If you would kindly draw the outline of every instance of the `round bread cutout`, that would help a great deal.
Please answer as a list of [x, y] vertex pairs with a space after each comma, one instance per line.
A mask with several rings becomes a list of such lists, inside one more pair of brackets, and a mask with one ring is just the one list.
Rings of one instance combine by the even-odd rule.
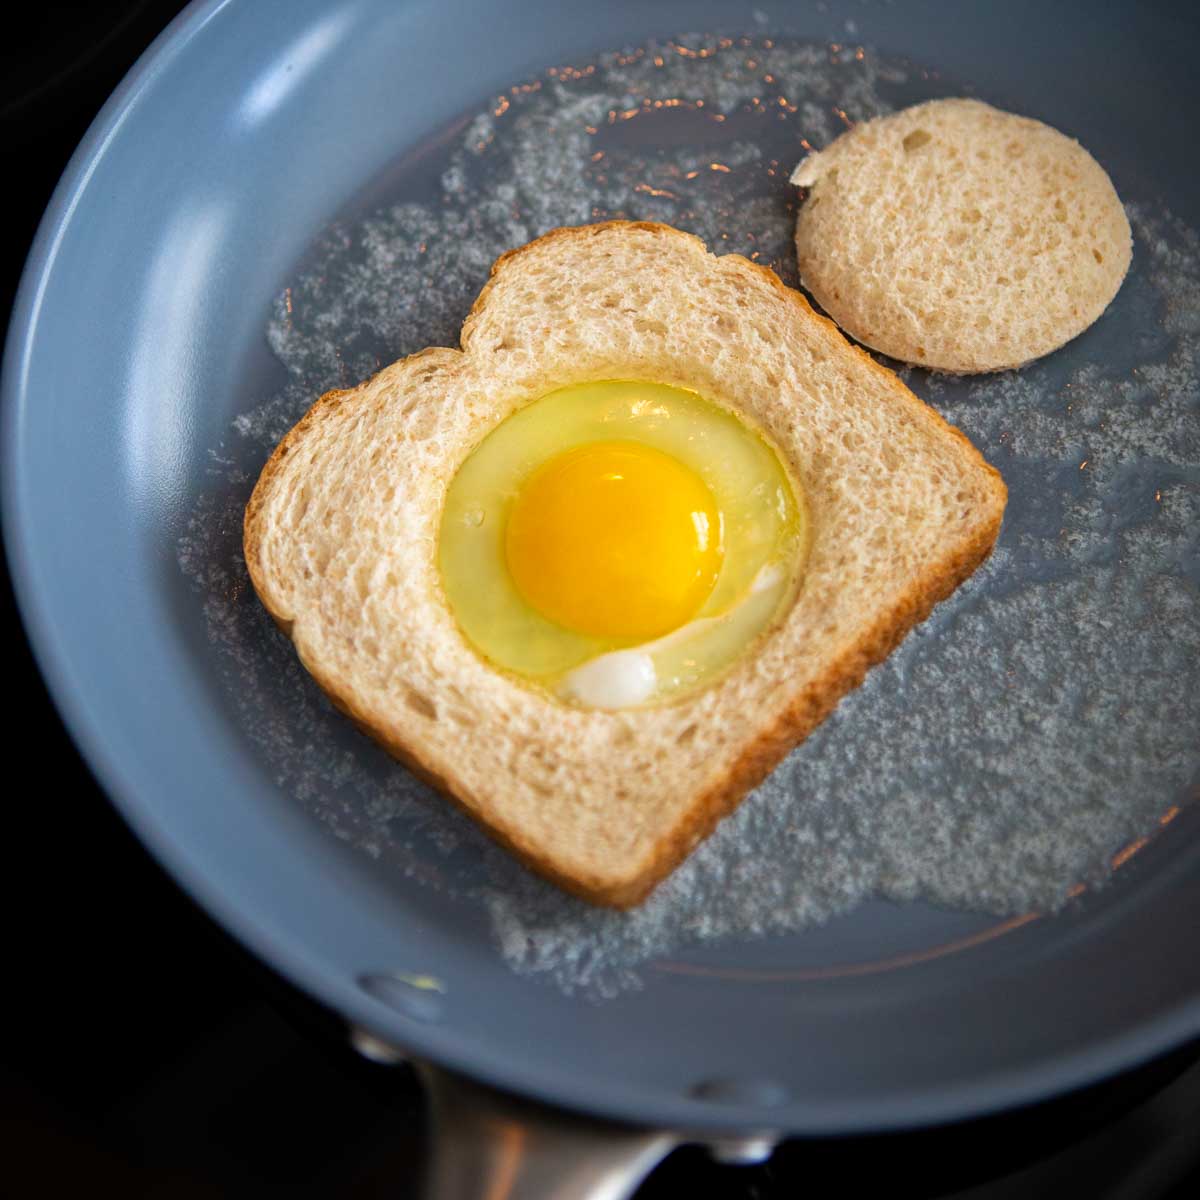
[[948, 373], [979, 373], [1018, 367], [1058, 348], [1094, 323], [1117, 293], [1131, 260], [1131, 228], [1109, 176], [1080, 144], [1039, 121], [1010, 114], [973, 99], [936, 100], [857, 125], [798, 165], [791, 182], [809, 190], [797, 218], [796, 243], [801, 280], [831, 317], [854, 339], [900, 360]]

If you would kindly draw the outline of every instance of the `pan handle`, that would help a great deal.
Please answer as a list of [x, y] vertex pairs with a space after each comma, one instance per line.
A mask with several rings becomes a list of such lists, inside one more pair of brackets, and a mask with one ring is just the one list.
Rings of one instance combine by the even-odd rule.
[[650, 1130], [580, 1117], [507, 1095], [431, 1064], [418, 1064], [430, 1103], [431, 1151], [427, 1170], [425, 1200], [627, 1200], [650, 1171], [684, 1139], [678, 1133]]

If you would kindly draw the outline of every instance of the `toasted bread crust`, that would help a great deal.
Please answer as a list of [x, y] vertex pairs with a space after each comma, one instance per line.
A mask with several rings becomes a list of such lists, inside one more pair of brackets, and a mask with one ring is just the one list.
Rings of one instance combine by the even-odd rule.
[[[296, 627], [297, 616], [265, 562], [266, 514], [279, 476], [291, 455], [314, 431], [350, 405], [377, 403], [371, 379], [356, 389], [331, 391], [322, 396], [279, 444], [264, 466], [244, 513], [244, 553], [251, 582], [271, 617], [296, 643], [303, 664], [339, 710], [413, 772], [445, 794], [525, 864], [564, 889], [594, 903], [625, 909], [638, 903], [833, 709], [840, 697], [860, 683], [869, 667], [883, 659], [905, 634], [979, 565], [991, 550], [1000, 527], [1006, 493], [1003, 481], [965, 436], [909, 392], [897, 378], [860, 349], [846, 342], [831, 321], [814, 313], [802, 294], [786, 287], [772, 271], [733, 255], [715, 260], [768, 288], [795, 308], [805, 322], [838, 352], [855, 356], [904, 407], [909, 416], [942, 438], [949, 437], [985, 481], [991, 497], [989, 519], [913, 579], [860, 636], [839, 650], [820, 673], [780, 704], [742, 744], [739, 753], [696, 793], [685, 815], [654, 843], [653, 851], [628, 872], [599, 873], [574, 864], [569, 870], [526, 829], [504, 819], [446, 758], [432, 753], [420, 725], [381, 719], [359, 700], [349, 683], [305, 656]], [[602, 225], [559, 229], [498, 259], [462, 329], [462, 350], [428, 349], [386, 368], [384, 372], [408, 372], [433, 355], [453, 369], [472, 354], [472, 343], [497, 284], [530, 253], [556, 242], [567, 243], [634, 230], [667, 240], [684, 239], [708, 253], [700, 240], [667, 226], [648, 223], [607, 222]]]

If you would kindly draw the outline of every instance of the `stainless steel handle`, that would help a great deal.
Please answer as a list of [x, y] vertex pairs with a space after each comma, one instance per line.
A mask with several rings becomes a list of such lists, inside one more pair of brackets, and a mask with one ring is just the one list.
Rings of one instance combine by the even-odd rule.
[[627, 1200], [652, 1169], [684, 1139], [680, 1134], [585, 1119], [504, 1094], [430, 1064], [417, 1064], [430, 1100], [431, 1144], [424, 1200]]

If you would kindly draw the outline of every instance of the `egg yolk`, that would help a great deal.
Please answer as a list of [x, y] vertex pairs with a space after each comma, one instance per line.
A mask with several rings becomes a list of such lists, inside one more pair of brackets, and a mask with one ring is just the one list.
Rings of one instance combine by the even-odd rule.
[[681, 626], [695, 614], [710, 592], [719, 572], [723, 554], [721, 517], [710, 491], [696, 473], [669, 454], [635, 442], [604, 442], [577, 447], [548, 460], [524, 481], [512, 506], [505, 534], [506, 558], [512, 578], [527, 602], [545, 617], [577, 633], [633, 641], [649, 640]]

